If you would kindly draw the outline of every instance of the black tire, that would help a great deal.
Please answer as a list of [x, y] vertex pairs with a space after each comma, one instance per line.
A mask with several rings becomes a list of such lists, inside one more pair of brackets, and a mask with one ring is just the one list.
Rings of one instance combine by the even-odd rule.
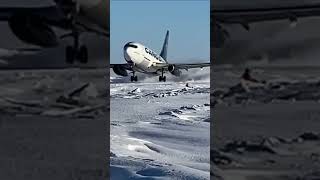
[[134, 76], [131, 76], [131, 82], [135, 81], [134, 80]]
[[74, 63], [75, 53], [73, 47], [69, 46], [67, 46], [66, 49], [65, 54], [66, 52], [66, 62], [69, 64], [73, 64]]
[[79, 50], [78, 58], [80, 62], [85, 64], [88, 63], [88, 50], [86, 46], [81, 46]]
[[162, 80], [162, 76], [159, 76], [159, 82], [163, 81]]
[[137, 83], [138, 80], [138, 77], [136, 76], [135, 75], [134, 79]]
[[163, 82], [166, 82], [166, 76], [163, 76]]

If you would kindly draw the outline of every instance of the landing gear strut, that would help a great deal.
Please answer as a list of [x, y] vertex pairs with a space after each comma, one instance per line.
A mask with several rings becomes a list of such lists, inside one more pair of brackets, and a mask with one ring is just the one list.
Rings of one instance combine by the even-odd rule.
[[78, 28], [77, 30], [76, 22], [77, 16], [80, 12], [80, 8], [79, 4], [75, 1], [68, 1], [68, 3], [63, 4], [63, 9], [67, 15], [72, 30], [71, 33], [66, 34], [60, 37], [62, 38], [71, 37], [73, 38], [73, 46], [67, 46], [65, 50], [66, 60], [67, 63], [70, 64], [74, 63], [75, 60], [77, 60], [81, 63], [87, 63], [88, 61], [88, 50], [86, 46], [84, 45], [80, 45], [80, 33]]
[[77, 60], [82, 63], [87, 63], [88, 61], [88, 50], [86, 46], [82, 45], [80, 47], [79, 36], [80, 38], [80, 33], [75, 30], [70, 34], [73, 38], [74, 39], [73, 46], [67, 46], [66, 49], [66, 61], [69, 65], [70, 64], [74, 63], [75, 60]]
[[131, 82], [136, 81], [137, 82], [138, 81], [138, 77], [136, 75], [135, 77], [135, 72], [131, 72], [134, 74], [131, 76]]
[[162, 69], [161, 76], [159, 76], [159, 82], [164, 81], [162, 82], [166, 82], [166, 76], [164, 76], [164, 69]]

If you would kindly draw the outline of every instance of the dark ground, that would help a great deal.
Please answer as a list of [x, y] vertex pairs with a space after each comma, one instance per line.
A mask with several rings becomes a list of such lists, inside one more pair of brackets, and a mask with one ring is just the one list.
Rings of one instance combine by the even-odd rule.
[[[1, 72], [1, 77], [2, 81], [1, 92], [0, 141], [0, 179], [92, 179], [103, 179], [107, 178], [109, 139], [108, 141], [109, 131], [109, 109], [106, 105], [106, 97], [108, 93], [105, 82], [105, 70], [83, 70], [72, 69], [56, 71], [54, 70], [12, 71], [5, 71]], [[56, 104], [56, 98], [69, 92], [87, 82], [90, 82], [98, 90], [98, 97], [87, 98], [86, 105], [91, 106], [98, 104], [104, 103], [104, 107], [100, 110], [84, 112], [66, 115], [62, 115], [55, 117], [48, 115], [40, 114], [48, 110], [65, 110], [52, 106]], [[31, 107], [20, 102], [32, 102], [39, 101], [43, 105]], [[8, 103], [3, 99], [10, 98], [20, 103]], [[63, 108], [77, 109], [78, 105]], [[87, 96], [82, 94], [82, 98]]]
[[[317, 74], [314, 68], [307, 69], [303, 68], [285, 68], [281, 69], [268, 69], [264, 71], [260, 69], [259, 78], [264, 78], [268, 81], [280, 80], [285, 81], [289, 85], [281, 85], [279, 92], [286, 93], [291, 93], [290, 84], [294, 84], [297, 96], [307, 98], [307, 100], [301, 99], [295, 99], [295, 95], [287, 99], [278, 99], [272, 94], [262, 94], [269, 91], [259, 90], [260, 96], [252, 95], [256, 92], [247, 93], [237, 92], [221, 102], [217, 103], [218, 97], [211, 94], [211, 115], [212, 119], [211, 128], [211, 158], [213, 170], [213, 174], [220, 177], [220, 179], [253, 180], [267, 179], [282, 180], [300, 180], [318, 179], [320, 175], [319, 171], [320, 167], [320, 130], [319, 88], [312, 88], [320, 83], [315, 78]], [[211, 78], [215, 80], [210, 85], [216, 89], [222, 88], [222, 84], [232, 86], [239, 80], [235, 77], [242, 69], [236, 70], [232, 69], [226, 70], [218, 71], [213, 72]], [[233, 97], [242, 97], [250, 97], [240, 102], [233, 101]], [[271, 101], [264, 102], [258, 101], [263, 97], [270, 97], [275, 98]], [[233, 81], [227, 81], [229, 77], [233, 77]], [[213, 179], [219, 179], [217, 176]], [[306, 81], [310, 79], [314, 81]]]
[[0, 175], [2, 179], [76, 179], [80, 178], [91, 179], [96, 179], [99, 177], [107, 177], [106, 170], [107, 165], [106, 160], [106, 143], [101, 143], [107, 141], [106, 128], [107, 124], [105, 120], [107, 116], [103, 116], [96, 119], [83, 120], [74, 118], [59, 118], [37, 117], [34, 116], [26, 117], [1, 116], [1, 131], [0, 142], [1, 146], [0, 153]]

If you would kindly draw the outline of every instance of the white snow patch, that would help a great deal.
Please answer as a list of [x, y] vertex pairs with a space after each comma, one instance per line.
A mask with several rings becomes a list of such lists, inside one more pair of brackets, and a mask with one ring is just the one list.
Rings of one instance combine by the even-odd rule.
[[115, 157], [111, 157], [110, 163], [111, 171], [111, 179], [209, 179], [210, 175], [210, 124], [203, 119], [209, 119], [210, 113], [209, 98], [210, 86], [209, 82], [199, 81], [188, 81], [188, 87], [186, 87], [186, 82], [178, 82], [154, 83], [148, 82], [111, 84], [111, 103], [110, 107], [111, 117], [110, 148]]

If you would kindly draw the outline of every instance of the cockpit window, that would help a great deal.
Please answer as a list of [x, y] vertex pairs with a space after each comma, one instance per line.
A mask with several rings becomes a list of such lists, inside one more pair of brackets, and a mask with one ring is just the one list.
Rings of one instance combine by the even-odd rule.
[[137, 48], [137, 46], [135, 45], [129, 45], [129, 47]]
[[128, 43], [128, 44], [125, 45], [124, 48], [130, 47], [134, 48], [138, 48], [136, 45]]

